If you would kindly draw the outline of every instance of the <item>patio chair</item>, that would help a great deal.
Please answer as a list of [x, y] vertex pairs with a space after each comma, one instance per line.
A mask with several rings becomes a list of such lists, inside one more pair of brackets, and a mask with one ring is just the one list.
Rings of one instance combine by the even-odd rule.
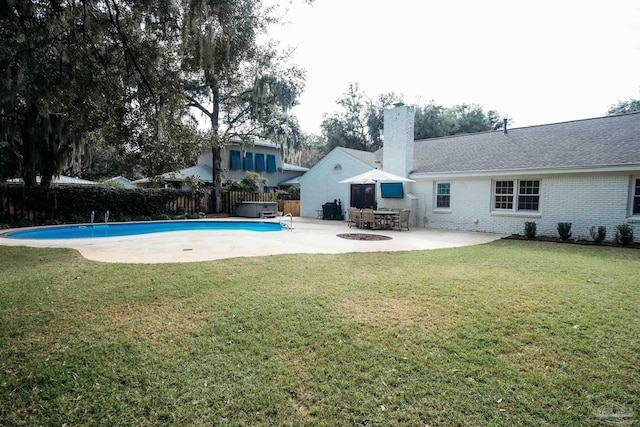
[[372, 230], [375, 226], [375, 215], [373, 210], [371, 209], [365, 209], [362, 211], [361, 224], [362, 222], [362, 227], [372, 228]]
[[361, 214], [359, 209], [351, 207], [347, 209], [348, 213], [348, 223], [350, 229], [354, 224], [357, 228], [361, 228]]
[[392, 222], [392, 228], [397, 228], [400, 232], [404, 226], [409, 231], [409, 226], [410, 210], [406, 209], [402, 209], [398, 214], [393, 217]]

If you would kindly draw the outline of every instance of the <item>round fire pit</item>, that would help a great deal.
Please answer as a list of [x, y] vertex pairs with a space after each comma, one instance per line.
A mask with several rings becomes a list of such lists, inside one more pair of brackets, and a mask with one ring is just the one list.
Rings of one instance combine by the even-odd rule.
[[345, 239], [354, 240], [370, 241], [387, 240], [391, 240], [392, 238], [387, 236], [381, 235], [372, 234], [358, 233], [347, 233], [345, 234], [338, 234], [337, 237]]

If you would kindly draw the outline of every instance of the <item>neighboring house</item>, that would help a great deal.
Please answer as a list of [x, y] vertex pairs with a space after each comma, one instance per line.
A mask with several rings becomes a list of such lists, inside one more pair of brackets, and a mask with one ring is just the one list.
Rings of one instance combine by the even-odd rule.
[[[403, 201], [381, 198], [379, 187], [376, 195], [379, 206], [394, 204], [412, 209], [412, 224], [427, 227], [507, 233], [523, 233], [525, 221], [537, 222], [538, 234], [556, 235], [558, 222], [571, 222], [574, 237], [588, 238], [590, 226], [607, 226], [608, 239], [613, 239], [616, 225], [629, 223], [640, 236], [640, 113], [612, 116], [521, 128], [517, 128], [423, 140], [413, 141], [413, 108], [402, 105], [385, 112], [385, 138], [382, 156], [384, 170], [417, 181], [405, 184]], [[302, 212], [307, 216], [313, 216], [304, 204], [306, 189], [302, 180]], [[317, 192], [334, 185], [333, 180], [318, 186]], [[347, 177], [363, 172], [359, 169], [343, 174]], [[315, 167], [306, 174], [313, 176]], [[347, 199], [344, 207], [353, 203]]]
[[[266, 191], [270, 191], [281, 185], [293, 185], [287, 181], [299, 177], [309, 169], [284, 163], [280, 155], [280, 148], [276, 145], [267, 141], [257, 141], [252, 144], [245, 145], [244, 150], [240, 143], [231, 143], [223, 147], [221, 154], [222, 181], [241, 181], [249, 171], [258, 173], [265, 181], [262, 188]], [[195, 178], [205, 185], [213, 185], [212, 158], [211, 149], [205, 148], [198, 159], [197, 165], [174, 172], [165, 173], [158, 177], [165, 182], [167, 187], [190, 189], [188, 181]], [[136, 185], [146, 187], [154, 185], [154, 180], [147, 178], [132, 182]]]
[[[62, 175], [58, 176], [53, 176], [51, 183], [54, 186], [84, 185], [99, 185], [99, 183], [93, 181], [81, 179], [76, 177], [72, 177]], [[23, 185], [24, 183], [23, 178], [16, 178], [14, 179], [9, 179], [5, 182], [10, 185]], [[39, 185], [41, 181], [41, 177], [37, 175], [36, 179], [36, 183]]]
[[115, 183], [118, 185], [122, 186], [122, 188], [128, 189], [132, 189], [137, 188], [135, 184], [131, 181], [125, 177], [121, 176], [117, 176], [105, 181], [108, 183]]

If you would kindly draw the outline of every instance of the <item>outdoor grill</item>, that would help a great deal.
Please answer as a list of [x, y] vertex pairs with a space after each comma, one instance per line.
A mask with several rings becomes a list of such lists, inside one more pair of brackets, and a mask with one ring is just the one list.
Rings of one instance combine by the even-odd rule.
[[340, 200], [335, 200], [332, 202], [328, 202], [322, 205], [323, 219], [326, 220], [343, 220], [342, 207]]

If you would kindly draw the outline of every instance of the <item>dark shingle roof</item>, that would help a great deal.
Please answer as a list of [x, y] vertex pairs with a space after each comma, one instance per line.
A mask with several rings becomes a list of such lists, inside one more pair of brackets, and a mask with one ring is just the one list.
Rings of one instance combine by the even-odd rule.
[[502, 130], [414, 141], [414, 173], [427, 173], [493, 171], [521, 169], [537, 169], [609, 166], [640, 164], [640, 113], [630, 114], [511, 129], [505, 134]]

